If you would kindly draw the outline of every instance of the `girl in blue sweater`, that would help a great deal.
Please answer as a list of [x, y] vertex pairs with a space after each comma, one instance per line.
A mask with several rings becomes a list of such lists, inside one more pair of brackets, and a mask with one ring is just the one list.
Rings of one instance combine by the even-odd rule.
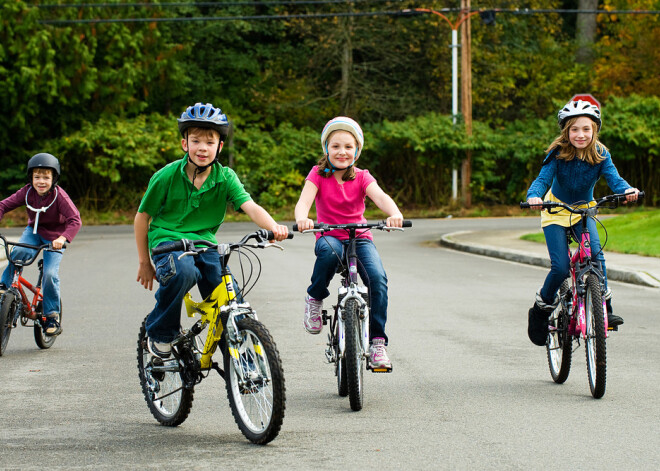
[[[561, 132], [546, 151], [547, 155], [538, 176], [531, 185], [527, 193], [527, 202], [534, 208], [539, 209], [544, 200], [569, 204], [588, 204], [594, 201], [593, 192], [596, 183], [602, 175], [613, 192], [627, 194], [627, 201], [636, 201], [639, 191], [621, 178], [606, 147], [598, 139], [598, 133], [601, 127], [601, 114], [598, 107], [586, 101], [571, 101], [558, 112], [558, 120]], [[573, 224], [577, 232], [581, 231], [581, 222], [567, 211], [563, 210], [555, 214], [542, 212], [541, 221], [551, 262], [551, 269], [528, 314], [528, 336], [535, 345], [545, 346], [548, 329], [548, 319], [558, 302], [558, 288], [569, 275], [569, 262], [566, 232]], [[590, 235], [592, 253], [598, 254], [597, 259], [606, 278], [606, 269], [595, 221], [590, 218], [587, 224]], [[623, 319], [613, 314], [611, 304], [611, 292], [608, 288], [606, 298], [609, 326], [623, 325]]]

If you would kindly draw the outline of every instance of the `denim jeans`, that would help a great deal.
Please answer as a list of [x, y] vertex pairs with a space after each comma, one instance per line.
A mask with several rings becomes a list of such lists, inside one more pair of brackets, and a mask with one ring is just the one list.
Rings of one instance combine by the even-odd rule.
[[[570, 228], [567, 228], [562, 226], [553, 224], [545, 227], [543, 229], [551, 262], [551, 269], [545, 280], [544, 284], [540, 292], [542, 300], [549, 305], [553, 303], [557, 292], [562, 283], [570, 274], [570, 261], [568, 255], [568, 246], [566, 234], [568, 230], [572, 230], [581, 238], [582, 223], [580, 222]], [[601, 267], [607, 288], [606, 268], [604, 256], [602, 252], [596, 222], [590, 218], [587, 223], [587, 227], [590, 235], [591, 251], [592, 255], [596, 255], [596, 265]]]
[[[59, 268], [64, 249], [57, 251], [43, 251], [43, 277], [42, 282], [43, 304], [43, 311], [44, 315], [55, 314], [60, 314], [60, 289]], [[51, 241], [45, 239], [38, 234], [33, 234], [33, 228], [28, 225], [20, 238], [18, 242], [33, 245], [41, 245], [50, 243]], [[17, 246], [12, 249], [12, 257], [16, 260], [28, 260], [33, 257], [36, 251], [32, 249]], [[10, 286], [13, 280], [13, 275], [16, 268], [14, 264], [8, 261], [8, 265], [2, 275], [1, 282], [6, 286]]]
[[[363, 282], [368, 288], [370, 300], [370, 339], [378, 337], [384, 338], [387, 345], [387, 337], [385, 333], [385, 326], [387, 319], [388, 296], [387, 277], [380, 257], [374, 243], [368, 239], [357, 239], [356, 250], [358, 258], [358, 272]], [[328, 287], [336, 271], [339, 261], [338, 256], [344, 258], [344, 252], [347, 248], [348, 241], [341, 241], [331, 236], [325, 236], [318, 239], [315, 246], [316, 261], [314, 267], [310, 285], [307, 292], [311, 297], [320, 300], [327, 298], [330, 294]]]
[[221, 265], [219, 253], [213, 249], [195, 256], [187, 256], [180, 259], [178, 257], [184, 252], [178, 251], [153, 256], [153, 261], [156, 268], [156, 278], [159, 283], [159, 287], [155, 295], [156, 304], [153, 310], [148, 316], [146, 322], [147, 335], [155, 341], [165, 343], [170, 342], [176, 338], [180, 331], [180, 320], [182, 304], [185, 294], [197, 284], [202, 298], [208, 297], [222, 280]]

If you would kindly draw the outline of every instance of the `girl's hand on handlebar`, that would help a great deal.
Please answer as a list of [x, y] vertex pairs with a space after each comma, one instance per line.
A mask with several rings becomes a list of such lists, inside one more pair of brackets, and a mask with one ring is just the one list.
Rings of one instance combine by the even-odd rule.
[[280, 241], [281, 241], [287, 238], [288, 234], [288, 227], [284, 225], [281, 225], [277, 224], [270, 229], [273, 233], [275, 237], [275, 240]]
[[541, 198], [537, 197], [532, 197], [527, 200], [527, 202], [530, 206], [533, 209], [542, 209], [543, 200]]
[[639, 193], [639, 190], [636, 188], [631, 188], [625, 191], [626, 197], [626, 201], [623, 203], [625, 204], [629, 202], [633, 202], [637, 201]]
[[301, 233], [306, 230], [310, 230], [314, 228], [314, 221], [311, 219], [307, 218], [305, 219], [301, 219], [296, 221], [297, 227], [299, 232], [301, 232]]
[[399, 212], [399, 214], [391, 216], [386, 219], [386, 223], [387, 227], [393, 227], [402, 228], [403, 226], [403, 217]]

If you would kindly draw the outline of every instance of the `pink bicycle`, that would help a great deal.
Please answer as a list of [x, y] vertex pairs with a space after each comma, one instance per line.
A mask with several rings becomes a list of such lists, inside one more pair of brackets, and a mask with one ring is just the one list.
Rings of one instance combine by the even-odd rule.
[[[617, 329], [608, 326], [605, 292], [605, 277], [595, 255], [591, 253], [590, 235], [587, 229], [588, 217], [600, 222], [596, 217], [600, 208], [615, 208], [627, 198], [625, 194], [614, 194], [598, 199], [595, 205], [588, 208], [581, 208], [560, 203], [544, 202], [541, 207], [551, 213], [556, 213], [560, 209], [564, 209], [580, 217], [582, 230], [580, 234], [575, 233], [573, 229], [566, 231], [569, 245], [570, 273], [570, 284], [567, 278], [560, 287], [560, 302], [550, 316], [548, 336], [546, 346], [549, 367], [552, 378], [558, 384], [564, 383], [569, 375], [573, 350], [573, 339], [580, 345], [580, 340], [584, 340], [588, 378], [592, 396], [597, 399], [604, 395], [606, 383], [606, 341], [609, 331]], [[571, 253], [570, 244], [574, 241], [579, 244]], [[529, 203], [521, 202], [520, 208], [530, 208]], [[639, 192], [638, 198], [642, 199], [645, 193]], [[601, 251], [607, 241], [607, 236], [602, 244]]]

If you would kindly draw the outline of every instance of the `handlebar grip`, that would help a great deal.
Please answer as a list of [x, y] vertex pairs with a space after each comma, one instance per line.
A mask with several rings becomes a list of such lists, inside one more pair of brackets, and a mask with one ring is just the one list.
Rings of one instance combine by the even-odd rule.
[[296, 222], [294, 225], [293, 223], [292, 230], [293, 232], [297, 232], [298, 230], [298, 225]]
[[404, 220], [402, 226], [403, 228], [407, 228], [412, 227], [412, 221], [410, 220]]
[[638, 199], [644, 199], [645, 197], [645, 192], [643, 191], [639, 191], [638, 195]]
[[151, 250], [152, 255], [158, 255], [174, 251], [181, 251], [185, 249], [184, 244], [181, 240], [177, 240], [177, 241], [161, 244]]
[[[266, 231], [266, 240], [270, 241], [271, 240], [275, 239], [275, 235], [274, 234], [272, 231]], [[288, 232], [286, 239], [293, 239], [294, 235], [293, 232]]]
[[530, 204], [526, 202], [520, 202], [520, 208], [522, 209], [526, 209], [530, 208]]

